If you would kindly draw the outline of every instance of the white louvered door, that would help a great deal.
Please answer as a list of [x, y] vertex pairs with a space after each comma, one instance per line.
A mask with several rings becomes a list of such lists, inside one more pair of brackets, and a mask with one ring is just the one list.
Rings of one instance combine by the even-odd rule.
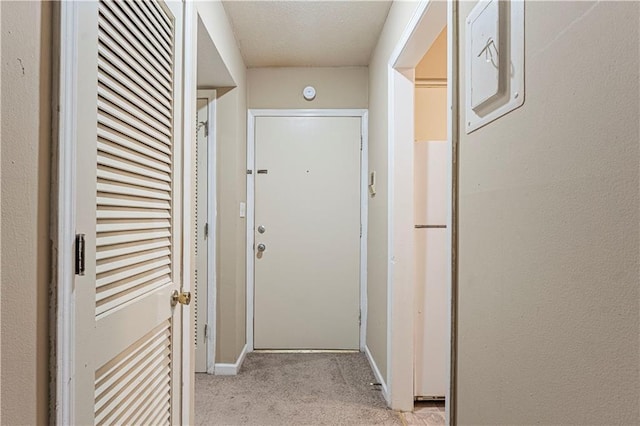
[[171, 291], [180, 289], [181, 198], [182, 32], [182, 3], [147, 1], [99, 1], [80, 3], [78, 7], [77, 94], [77, 153], [76, 230], [85, 235], [85, 274], [76, 276], [75, 297], [74, 424], [174, 424], [180, 422], [181, 390], [181, 307], [171, 307]]

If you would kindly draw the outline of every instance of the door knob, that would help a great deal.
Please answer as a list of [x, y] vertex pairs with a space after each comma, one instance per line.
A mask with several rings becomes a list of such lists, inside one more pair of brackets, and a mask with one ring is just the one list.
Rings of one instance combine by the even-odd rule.
[[189, 292], [179, 292], [175, 289], [172, 293], [171, 298], [171, 306], [173, 307], [175, 306], [179, 303], [183, 305], [189, 305], [191, 300], [191, 293]]
[[262, 243], [261, 243], [257, 245], [257, 251], [260, 252], [264, 252], [266, 249], [266, 245]]

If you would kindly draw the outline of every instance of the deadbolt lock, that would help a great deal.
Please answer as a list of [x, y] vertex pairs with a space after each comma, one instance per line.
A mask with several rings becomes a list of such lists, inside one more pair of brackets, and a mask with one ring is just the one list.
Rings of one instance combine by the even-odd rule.
[[175, 307], [178, 303], [182, 305], [189, 305], [191, 300], [191, 293], [189, 292], [179, 292], [175, 289], [172, 293], [171, 300], [171, 305]]

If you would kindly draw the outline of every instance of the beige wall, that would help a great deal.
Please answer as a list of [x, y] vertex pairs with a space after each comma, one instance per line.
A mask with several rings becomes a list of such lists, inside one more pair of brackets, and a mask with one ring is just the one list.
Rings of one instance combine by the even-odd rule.
[[52, 40], [51, 27], [51, 4], [35, 2], [1, 2], [1, 43], [2, 57], [1, 76], [2, 96], [1, 103], [2, 173], [1, 178], [2, 256], [1, 260], [2, 280], [1, 318], [2, 354], [0, 416], [0, 424], [48, 424], [48, 355], [48, 282], [50, 274], [49, 251], [49, 217], [51, 117], [50, 101], [51, 79], [50, 45]]
[[383, 377], [388, 381], [387, 360], [387, 277], [389, 260], [388, 243], [388, 229], [389, 225], [388, 210], [388, 164], [389, 158], [388, 147], [388, 61], [408, 22], [418, 6], [418, 2], [393, 2], [388, 17], [369, 65], [369, 170], [377, 172], [376, 181], [377, 196], [369, 199], [368, 246], [368, 306], [367, 345]]
[[423, 58], [415, 68], [415, 79], [447, 79], [447, 28], [445, 27], [433, 43]]
[[[248, 108], [262, 109], [341, 108], [355, 108], [366, 109], [368, 105], [368, 67], [309, 67], [307, 68], [253, 68], [247, 70], [248, 96]], [[308, 101], [303, 98], [302, 89], [309, 85], [314, 86], [317, 94], [314, 100]]]
[[246, 69], [224, 9], [220, 2], [196, 2], [198, 13], [222, 59], [236, 84], [235, 88], [219, 89], [216, 110], [217, 118], [217, 192], [218, 196], [217, 245], [217, 346], [216, 363], [235, 363], [246, 342], [246, 281], [245, 276], [246, 226], [245, 219], [239, 217], [239, 205], [246, 200]]
[[[446, 84], [447, 74], [447, 28], [445, 27], [429, 49], [415, 69], [416, 87], [414, 100], [415, 106], [415, 128], [414, 137], [416, 141], [447, 140], [447, 88]], [[443, 85], [436, 84], [432, 81], [419, 81], [421, 80], [445, 80]]]
[[[461, 124], [460, 157], [459, 231], [458, 424], [639, 424], [639, 413], [639, 189], [639, 2], [529, 2], [525, 3], [525, 58], [526, 98], [524, 106], [467, 136]], [[462, 3], [459, 19], [460, 26], [474, 3]], [[464, 62], [464, 28], [460, 29], [460, 62]], [[466, 88], [461, 87], [460, 104], [464, 102]]]
[[415, 104], [414, 138], [416, 141], [443, 140], [447, 139], [447, 86], [435, 87], [427, 87], [421, 86], [415, 88], [414, 100]]

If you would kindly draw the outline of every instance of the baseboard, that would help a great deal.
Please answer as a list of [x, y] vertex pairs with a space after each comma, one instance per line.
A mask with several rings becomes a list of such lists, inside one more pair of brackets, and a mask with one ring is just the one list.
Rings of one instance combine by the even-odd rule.
[[377, 381], [381, 384], [381, 388], [382, 394], [384, 398], [388, 405], [390, 405], [390, 400], [387, 385], [368, 347], [365, 345], [364, 351], [368, 361], [373, 371]]
[[249, 346], [245, 345], [242, 350], [236, 362], [232, 364], [233, 363], [216, 363], [214, 369], [214, 375], [225, 375], [227, 376], [232, 375], [237, 375], [245, 359]]

